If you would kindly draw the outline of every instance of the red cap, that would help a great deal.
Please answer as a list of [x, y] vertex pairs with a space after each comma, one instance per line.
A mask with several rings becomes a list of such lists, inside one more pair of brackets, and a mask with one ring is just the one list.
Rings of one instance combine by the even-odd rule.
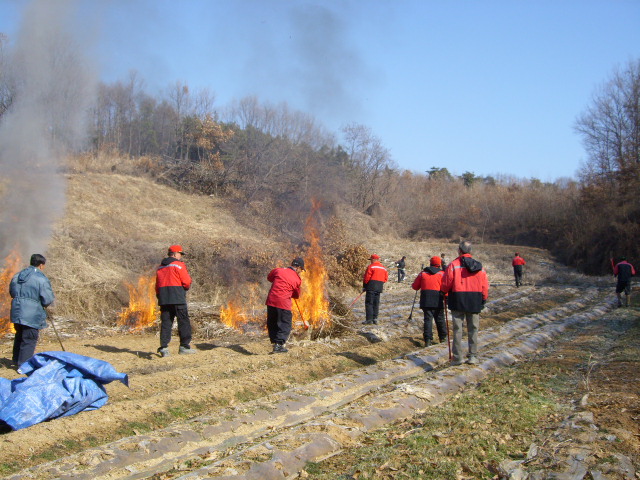
[[434, 256], [430, 258], [430, 265], [433, 266], [441, 266], [442, 262], [441, 263], [441, 258], [437, 256]]
[[376, 254], [372, 254], [370, 257], [370, 259], [376, 260], [380, 259], [380, 256]]
[[184, 252], [181, 245], [173, 245], [169, 247], [168, 251], [170, 254], [173, 253], [179, 253], [184, 254]]

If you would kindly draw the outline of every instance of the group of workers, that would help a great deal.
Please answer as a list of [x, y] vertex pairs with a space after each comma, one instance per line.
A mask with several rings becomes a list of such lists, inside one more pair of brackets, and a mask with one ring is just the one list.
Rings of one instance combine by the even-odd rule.
[[[448, 308], [452, 313], [453, 335], [451, 363], [458, 366], [463, 362], [462, 341], [463, 323], [467, 324], [468, 342], [467, 364], [477, 364], [477, 338], [480, 314], [488, 298], [489, 282], [482, 264], [472, 257], [472, 244], [464, 240], [458, 247], [458, 257], [446, 266], [444, 255], [431, 257], [429, 265], [422, 270], [412, 283], [412, 288], [420, 293], [420, 307], [424, 314], [423, 340], [428, 348], [433, 342], [433, 323], [435, 323], [439, 342], [444, 342], [448, 334], [445, 315]], [[28, 267], [19, 272], [12, 278], [9, 289], [12, 300], [10, 318], [16, 331], [13, 348], [12, 365], [16, 368], [34, 355], [40, 329], [46, 327], [46, 308], [54, 302], [54, 296], [50, 282], [43, 272], [46, 262], [45, 256], [33, 253]], [[160, 343], [158, 354], [163, 357], [168, 356], [173, 324], [177, 318], [179, 340], [178, 354], [194, 354], [197, 350], [191, 346], [192, 332], [186, 297], [192, 281], [186, 265], [182, 258], [185, 254], [181, 245], [171, 245], [156, 271], [156, 293], [160, 310]], [[300, 298], [301, 280], [300, 273], [306, 270], [304, 260], [298, 256], [286, 267], [273, 268], [266, 277], [271, 285], [266, 301], [267, 311], [267, 329], [274, 353], [287, 353], [285, 345], [292, 328], [292, 299]], [[363, 291], [365, 295], [365, 325], [377, 325], [381, 295], [389, 273], [376, 254], [372, 254], [363, 277]], [[637, 272], [624, 256], [614, 267], [614, 275], [617, 279], [616, 292], [619, 307], [623, 305], [621, 294], [625, 293], [624, 306], [630, 305], [631, 279]], [[512, 262], [516, 286], [521, 287], [525, 260], [516, 252]], [[396, 263], [399, 283], [405, 279], [405, 255]]]

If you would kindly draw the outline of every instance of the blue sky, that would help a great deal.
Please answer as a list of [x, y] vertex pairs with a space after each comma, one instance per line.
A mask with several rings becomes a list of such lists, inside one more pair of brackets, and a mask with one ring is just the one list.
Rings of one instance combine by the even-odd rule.
[[[590, 104], [594, 91], [610, 77], [614, 69], [640, 57], [640, 0], [485, 1], [383, 0], [358, 1], [234, 0], [80, 0], [71, 4], [77, 7], [74, 31], [83, 37], [100, 78], [108, 82], [125, 78], [131, 69], [138, 71], [150, 92], [160, 91], [179, 80], [196, 89], [210, 88], [220, 108], [246, 95], [255, 95], [263, 102], [277, 103], [285, 101], [292, 107], [312, 114], [329, 130], [337, 133], [344, 124], [357, 123], [369, 126], [390, 152], [399, 167], [417, 172], [444, 166], [457, 175], [469, 170], [479, 175], [511, 175], [525, 178], [534, 177], [547, 181], [574, 176], [586, 154], [573, 128], [576, 117]], [[27, 0], [0, 0], [0, 32], [13, 36], [20, 24]]]

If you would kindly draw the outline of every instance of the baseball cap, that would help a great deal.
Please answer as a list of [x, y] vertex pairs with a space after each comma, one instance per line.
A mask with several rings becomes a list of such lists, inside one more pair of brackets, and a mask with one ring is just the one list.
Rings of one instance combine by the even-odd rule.
[[185, 253], [181, 245], [171, 245], [168, 250], [170, 254], [171, 253], [180, 253], [184, 255]]
[[372, 254], [370, 257], [370, 259], [374, 259], [375, 260], [380, 259], [380, 256], [376, 254]]
[[305, 269], [305, 265], [304, 261], [301, 257], [297, 257], [292, 261], [291, 265], [294, 266], [300, 267], [303, 271], [307, 271]]
[[441, 258], [437, 256], [434, 256], [430, 258], [430, 265], [433, 266], [441, 266], [442, 262], [441, 263]]

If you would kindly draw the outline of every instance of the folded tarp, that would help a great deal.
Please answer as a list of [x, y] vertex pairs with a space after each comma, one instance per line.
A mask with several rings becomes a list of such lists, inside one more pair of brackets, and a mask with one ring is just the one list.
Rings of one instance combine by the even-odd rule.
[[128, 376], [122, 373], [118, 373], [112, 365], [104, 361], [68, 352], [51, 351], [37, 354], [20, 366], [19, 371], [28, 377], [11, 380], [0, 378], [0, 425], [4, 424], [14, 430], [22, 429], [43, 421], [74, 414], [84, 410], [95, 410], [106, 404], [108, 397], [104, 385], [117, 380], [128, 386]]

